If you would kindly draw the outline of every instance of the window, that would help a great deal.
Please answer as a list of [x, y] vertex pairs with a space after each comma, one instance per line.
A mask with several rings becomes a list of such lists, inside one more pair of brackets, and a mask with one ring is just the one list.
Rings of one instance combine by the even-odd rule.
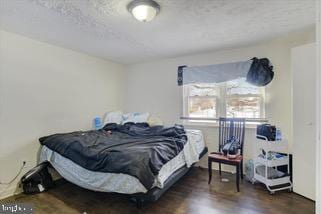
[[219, 88], [217, 85], [213, 84], [194, 84], [192, 85], [184, 86], [183, 85], [186, 96], [186, 109], [188, 117], [203, 118], [217, 118], [218, 116], [218, 106]]
[[[189, 84], [183, 86], [183, 106], [184, 116], [192, 118], [198, 118], [215, 119], [221, 116], [226, 117], [262, 118], [264, 118], [264, 94], [265, 96], [264, 87], [258, 87], [251, 85], [245, 81], [245, 77], [240, 79], [234, 80], [222, 83], [202, 84]], [[190, 120], [193, 122], [203, 122], [199, 120]]]

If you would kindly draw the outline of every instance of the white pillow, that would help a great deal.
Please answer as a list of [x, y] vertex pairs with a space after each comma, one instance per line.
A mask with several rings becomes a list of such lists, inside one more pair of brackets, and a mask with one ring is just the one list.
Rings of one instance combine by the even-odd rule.
[[134, 112], [136, 113], [131, 113], [123, 114], [123, 119], [122, 124], [124, 124], [128, 122], [140, 123], [147, 122], [149, 115], [149, 113], [145, 112], [147, 113], [140, 113]]
[[155, 116], [154, 117], [153, 115], [149, 117], [147, 121], [147, 122], [149, 125], [150, 126], [161, 126], [163, 125], [163, 121], [159, 118]]
[[113, 123], [122, 124], [123, 118], [123, 113], [120, 111], [111, 111], [113, 112], [108, 112], [105, 114], [104, 121], [104, 125], [106, 125], [108, 123]]

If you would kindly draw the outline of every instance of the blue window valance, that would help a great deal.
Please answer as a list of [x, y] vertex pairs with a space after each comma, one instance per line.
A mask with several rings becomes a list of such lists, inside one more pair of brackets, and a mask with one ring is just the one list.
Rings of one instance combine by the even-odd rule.
[[262, 59], [254, 58], [251, 60], [228, 63], [210, 65], [200, 66], [178, 66], [178, 85], [192, 84], [203, 83], [217, 83], [224, 82], [240, 78], [247, 78], [247, 81], [253, 84], [258, 86], [262, 86], [268, 84], [273, 78], [273, 67], [268, 59], [264, 58]]

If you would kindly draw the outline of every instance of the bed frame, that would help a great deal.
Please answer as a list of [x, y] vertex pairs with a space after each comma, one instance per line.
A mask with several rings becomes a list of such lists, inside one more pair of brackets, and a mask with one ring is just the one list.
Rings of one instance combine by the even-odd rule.
[[[152, 188], [152, 189], [145, 193], [126, 194], [122, 194], [129, 196], [131, 201], [135, 203], [137, 208], [142, 208], [143, 205], [147, 202], [154, 202], [158, 200], [165, 192], [179, 180], [188, 172], [190, 171], [191, 167], [188, 168], [185, 166], [177, 170], [171, 175], [169, 177], [164, 183], [164, 187], [161, 189], [157, 187]], [[199, 156], [199, 160], [200, 159], [208, 152], [208, 148], [206, 147], [205, 147]], [[61, 184], [65, 182], [66, 182], [64, 178], [61, 178], [53, 182], [57, 185]], [[54, 169], [51, 165], [50, 163], [48, 166], [53, 169]], [[194, 162], [194, 164], [192, 166], [196, 164]]]
[[[155, 187], [145, 193], [140, 193], [132, 194], [130, 195], [130, 199], [136, 203], [136, 208], [141, 208], [145, 202], [152, 202], [156, 201], [172, 186], [186, 174], [191, 168], [192, 167], [188, 168], [185, 166], [176, 171], [165, 181], [164, 186], [162, 189]], [[199, 157], [200, 160], [208, 151], [208, 149], [206, 146], [201, 153]]]

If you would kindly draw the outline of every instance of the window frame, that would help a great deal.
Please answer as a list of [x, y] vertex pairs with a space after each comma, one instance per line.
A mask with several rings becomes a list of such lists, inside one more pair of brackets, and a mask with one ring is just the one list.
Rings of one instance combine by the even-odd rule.
[[189, 106], [190, 108], [189, 101], [191, 98], [206, 99], [213, 99], [214, 97], [215, 101], [215, 105], [216, 109], [215, 108], [216, 113], [215, 117], [211, 118], [213, 117], [204, 117], [204, 119], [213, 119], [217, 118], [218, 115], [220, 115], [219, 109], [220, 109], [219, 103], [220, 105], [219, 98], [219, 97], [214, 95], [208, 96], [209, 95], [203, 96], [195, 95], [193, 96], [186, 96], [187, 98], [187, 104], [185, 105], [187, 105], [186, 109], [187, 107], [186, 116], [187, 114], [190, 118], [189, 113], [190, 111]]
[[[259, 118], [264, 118], [265, 116], [265, 105], [264, 92], [262, 96], [262, 94], [246, 94], [234, 95], [236, 94], [232, 95], [225, 95], [225, 117], [227, 113], [226, 111], [227, 107], [226, 109], [228, 99], [238, 98], [255, 97], [260, 98], [260, 104], [259, 102], [260, 107], [260, 111]], [[254, 118], [252, 119], [257, 119], [255, 118]]]
[[[265, 110], [265, 96], [266, 96], [265, 92], [265, 88], [259, 88], [260, 92], [259, 94], [236, 94], [228, 95], [227, 92], [227, 83], [225, 82], [226, 83], [222, 83], [222, 85], [218, 86], [219, 94], [218, 96], [202, 96], [196, 95], [190, 96], [189, 88], [187, 88], [186, 85], [182, 85], [182, 90], [183, 116], [185, 117], [189, 117], [189, 97], [207, 97], [205, 98], [214, 97], [216, 100], [216, 114], [217, 118], [204, 118], [204, 120], [196, 120], [188, 119], [183, 121], [184, 124], [189, 125], [196, 125], [211, 126], [215, 126], [219, 125], [217, 120], [212, 120], [213, 119], [217, 119], [220, 117], [226, 117], [227, 110], [226, 105], [227, 107], [227, 100], [234, 97], [234, 98], [245, 97], [259, 97], [260, 99], [260, 117], [256, 119], [261, 119], [265, 118], [266, 113]], [[255, 125], [261, 123], [259, 122], [252, 122], [250, 123]]]

